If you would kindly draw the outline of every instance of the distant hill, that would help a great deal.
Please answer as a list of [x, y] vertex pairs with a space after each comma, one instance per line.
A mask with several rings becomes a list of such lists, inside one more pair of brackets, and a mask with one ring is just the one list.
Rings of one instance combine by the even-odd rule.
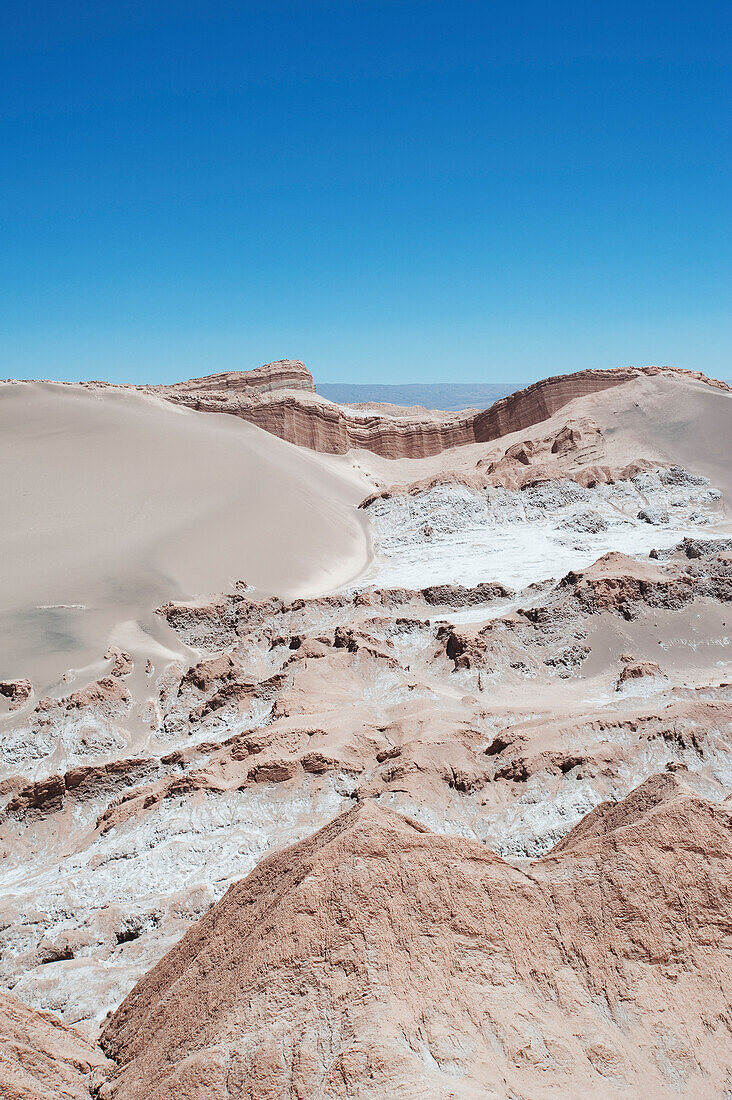
[[486, 408], [496, 401], [526, 386], [526, 382], [492, 384], [470, 383], [400, 384], [371, 384], [325, 383], [317, 385], [317, 392], [332, 401], [343, 404], [375, 402], [407, 406], [420, 405], [427, 408], [451, 411], [472, 407], [482, 409]]

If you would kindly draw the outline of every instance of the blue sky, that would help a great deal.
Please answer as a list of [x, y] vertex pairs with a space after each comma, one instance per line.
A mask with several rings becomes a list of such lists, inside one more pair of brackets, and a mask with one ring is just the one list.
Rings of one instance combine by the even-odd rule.
[[727, 3], [446, 2], [428, 0], [232, 3], [67, 3], [6, 6], [0, 29], [2, 104], [0, 142], [0, 376], [165, 381], [288, 357], [305, 359], [319, 381], [522, 381], [590, 366], [667, 363], [729, 378], [732, 329], [731, 20]]

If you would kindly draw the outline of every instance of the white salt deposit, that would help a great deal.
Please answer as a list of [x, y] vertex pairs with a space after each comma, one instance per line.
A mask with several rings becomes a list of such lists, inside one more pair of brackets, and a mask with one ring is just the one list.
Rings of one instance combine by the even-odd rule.
[[630, 480], [587, 489], [571, 481], [549, 483], [519, 491], [500, 489], [476, 490], [460, 485], [441, 485], [419, 494], [375, 500], [369, 507], [376, 561], [363, 579], [370, 585], [416, 588], [445, 582], [472, 586], [482, 582], [498, 582], [517, 589], [587, 567], [607, 552], [618, 551], [633, 557], [647, 556], [651, 549], [672, 547], [686, 537], [710, 537], [710, 529], [723, 521], [719, 493], [703, 479], [682, 471], [644, 473]]

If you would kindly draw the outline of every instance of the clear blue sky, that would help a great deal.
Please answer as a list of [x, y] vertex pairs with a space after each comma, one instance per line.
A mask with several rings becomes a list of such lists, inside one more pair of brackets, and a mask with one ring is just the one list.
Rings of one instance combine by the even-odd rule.
[[1, 376], [165, 381], [225, 369], [247, 369], [280, 357], [303, 358], [320, 381], [516, 381], [591, 366], [667, 363], [729, 377], [732, 338], [731, 17], [728, 2], [471, 2], [432, 0], [199, 3], [43, 1], [5, 6], [0, 29]]

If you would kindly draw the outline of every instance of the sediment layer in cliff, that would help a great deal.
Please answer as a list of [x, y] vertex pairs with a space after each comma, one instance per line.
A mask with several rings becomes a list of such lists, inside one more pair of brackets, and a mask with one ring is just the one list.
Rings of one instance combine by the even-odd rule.
[[358, 447], [388, 458], [427, 457], [465, 444], [489, 442], [512, 432], [525, 430], [545, 420], [573, 400], [631, 381], [641, 376], [664, 373], [671, 377], [700, 381], [728, 390], [727, 386], [697, 373], [656, 367], [591, 370], [545, 379], [498, 401], [487, 410], [462, 414], [431, 412], [413, 416], [397, 416], [338, 405], [314, 393], [311, 377], [301, 362], [285, 361], [248, 372], [216, 375], [157, 389], [163, 396], [201, 411], [217, 411], [239, 416], [288, 441], [319, 452], [341, 454]]
[[251, 396], [256, 394], [273, 392], [281, 389], [311, 392], [315, 391], [312, 376], [301, 360], [279, 360], [248, 371], [229, 371], [183, 381], [164, 388], [178, 394], [213, 393], [240, 394]]

